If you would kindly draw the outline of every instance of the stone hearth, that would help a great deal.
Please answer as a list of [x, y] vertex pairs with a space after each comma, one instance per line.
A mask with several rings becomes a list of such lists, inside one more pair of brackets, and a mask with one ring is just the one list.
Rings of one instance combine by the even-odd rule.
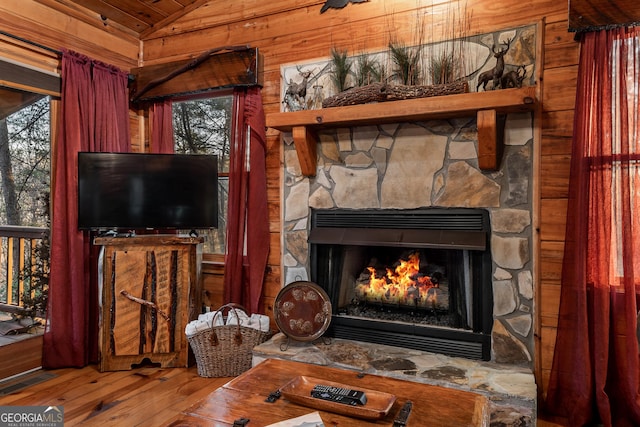
[[491, 427], [514, 426], [523, 427], [536, 426], [536, 384], [531, 370], [524, 367], [476, 361], [407, 349], [339, 339], [322, 339], [312, 343], [290, 341], [281, 332], [268, 341], [254, 348], [253, 355], [253, 366], [268, 358], [277, 358], [358, 371], [365, 373], [391, 377], [457, 389], [476, 393], [486, 396], [490, 402]]

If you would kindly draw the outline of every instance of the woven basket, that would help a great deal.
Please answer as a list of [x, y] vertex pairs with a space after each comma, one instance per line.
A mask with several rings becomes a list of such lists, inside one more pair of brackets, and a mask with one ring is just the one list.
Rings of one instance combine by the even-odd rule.
[[[188, 337], [189, 343], [193, 351], [197, 365], [198, 374], [202, 377], [229, 377], [236, 376], [251, 368], [253, 347], [267, 340], [270, 334], [254, 328], [246, 327], [239, 325], [232, 325], [215, 326]], [[214, 316], [219, 312], [224, 313], [225, 309], [234, 310], [241, 307], [236, 304], [226, 304], [219, 308]]]

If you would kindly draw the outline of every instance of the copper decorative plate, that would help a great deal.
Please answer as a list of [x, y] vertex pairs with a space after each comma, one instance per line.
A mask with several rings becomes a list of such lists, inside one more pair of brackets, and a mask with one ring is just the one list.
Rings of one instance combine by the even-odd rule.
[[331, 303], [327, 294], [322, 288], [313, 282], [305, 281], [295, 281], [282, 288], [276, 297], [274, 313], [277, 326], [287, 337], [299, 341], [312, 341], [320, 337], [330, 326], [332, 311]]

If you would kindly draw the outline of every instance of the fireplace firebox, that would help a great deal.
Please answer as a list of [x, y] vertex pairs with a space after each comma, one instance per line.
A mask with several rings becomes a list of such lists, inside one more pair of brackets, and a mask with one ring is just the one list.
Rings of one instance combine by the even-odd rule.
[[473, 359], [490, 360], [491, 345], [492, 307], [491, 252], [489, 246], [490, 225], [488, 211], [481, 209], [455, 209], [428, 208], [411, 210], [312, 210], [310, 237], [311, 279], [325, 290], [330, 297], [333, 309], [331, 325], [326, 334], [333, 337], [396, 346]]

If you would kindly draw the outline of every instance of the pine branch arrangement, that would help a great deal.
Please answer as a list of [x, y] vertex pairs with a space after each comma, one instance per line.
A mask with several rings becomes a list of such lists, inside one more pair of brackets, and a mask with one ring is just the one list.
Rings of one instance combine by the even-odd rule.
[[433, 84], [444, 84], [453, 82], [455, 80], [456, 62], [453, 53], [444, 51], [437, 56], [430, 58], [429, 71], [429, 75]]
[[360, 87], [383, 81], [383, 73], [382, 68], [378, 61], [371, 57], [370, 55], [363, 53], [356, 58], [355, 63], [356, 86]]
[[351, 71], [352, 66], [352, 62], [347, 55], [347, 50], [343, 50], [341, 51], [335, 48], [332, 48], [331, 53], [331, 58], [332, 70], [331, 77], [338, 93], [347, 89], [346, 85], [348, 76]]
[[411, 48], [402, 43], [394, 42], [389, 43], [389, 50], [394, 66], [394, 74], [403, 85], [414, 85], [419, 84], [420, 74], [421, 74], [420, 65], [420, 48]]

